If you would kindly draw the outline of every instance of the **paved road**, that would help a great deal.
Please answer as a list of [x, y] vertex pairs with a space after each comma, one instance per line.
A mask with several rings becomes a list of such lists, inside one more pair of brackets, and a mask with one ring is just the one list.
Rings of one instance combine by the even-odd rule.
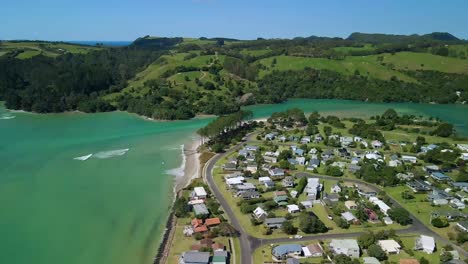
[[[337, 234], [319, 234], [304, 236], [300, 239], [281, 238], [271, 239], [261, 239], [250, 236], [244, 229], [236, 217], [230, 206], [219, 190], [213, 179], [213, 169], [215, 165], [219, 160], [237, 150], [244, 144], [252, 139], [257, 134], [253, 133], [248, 136], [246, 142], [242, 142], [233, 147], [223, 154], [218, 154], [208, 161], [205, 165], [202, 172], [204, 178], [213, 192], [218, 201], [223, 208], [234, 228], [240, 232], [241, 260], [242, 264], [253, 264], [253, 253], [260, 246], [265, 245], [297, 241], [324, 240], [337, 238], [356, 237], [361, 235], [366, 232], [361, 232]], [[468, 253], [462, 248], [454, 244], [450, 241], [439, 235], [426, 226], [410, 212], [413, 224], [406, 229], [398, 230], [395, 232], [398, 234], [423, 234], [434, 237], [435, 239], [451, 245], [463, 255], [468, 258]], [[375, 191], [381, 191], [381, 189], [375, 185], [364, 182], [358, 179], [354, 179], [340, 178], [341, 181], [356, 183], [367, 186]], [[338, 180], [336, 177], [314, 174], [308, 174], [314, 177], [322, 179]], [[402, 207], [397, 201], [390, 197], [390, 198], [394, 206]]]

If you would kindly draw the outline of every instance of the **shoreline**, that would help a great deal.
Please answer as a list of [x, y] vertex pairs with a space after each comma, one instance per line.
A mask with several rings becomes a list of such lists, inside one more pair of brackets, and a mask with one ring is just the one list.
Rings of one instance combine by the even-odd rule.
[[[182, 189], [186, 188], [193, 180], [200, 177], [200, 162], [199, 158], [201, 154], [198, 149], [201, 145], [201, 139], [198, 137], [192, 139], [189, 143], [184, 144], [182, 149], [183, 157], [181, 166], [183, 169], [183, 174], [179, 175], [175, 175], [174, 184], [174, 201], [181, 193]], [[153, 260], [153, 264], [163, 263], [167, 263], [169, 251], [173, 241], [177, 218], [174, 213], [172, 205], [171, 206], [170, 212], [165, 225], [165, 229]]]

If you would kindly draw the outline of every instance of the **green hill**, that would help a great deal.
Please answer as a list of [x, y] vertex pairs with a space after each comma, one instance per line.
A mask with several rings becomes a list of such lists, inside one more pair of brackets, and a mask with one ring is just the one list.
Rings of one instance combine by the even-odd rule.
[[[58, 43], [36, 42], [0, 42], [0, 66], [5, 65], [9, 70], [0, 72], [0, 100], [5, 100], [8, 107], [43, 112], [57, 112], [78, 109], [82, 111], [104, 111], [119, 109], [159, 119], [186, 119], [198, 114], [211, 114], [220, 115], [237, 111], [242, 105], [260, 103], [277, 103], [292, 98], [330, 98], [387, 102], [463, 103], [468, 100], [468, 44], [447, 33], [437, 33], [403, 36], [397, 35], [353, 33], [348, 39], [309, 36], [308, 38], [239, 40], [223, 38], [170, 38], [146, 36], [138, 39], [127, 47], [93, 47]], [[29, 57], [27, 63], [20, 63]]]

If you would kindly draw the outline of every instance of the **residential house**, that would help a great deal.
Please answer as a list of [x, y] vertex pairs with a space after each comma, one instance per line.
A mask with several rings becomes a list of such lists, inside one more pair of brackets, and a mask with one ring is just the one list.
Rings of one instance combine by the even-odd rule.
[[373, 197], [369, 198], [369, 201], [374, 204], [378, 206], [381, 212], [388, 216], [388, 210], [392, 209], [388, 206], [388, 205], [376, 197]]
[[379, 240], [377, 244], [381, 247], [383, 251], [384, 251], [388, 254], [399, 254], [400, 252], [401, 246], [395, 240], [391, 239], [387, 240]]
[[439, 182], [444, 182], [451, 181], [451, 178], [448, 176], [440, 172], [434, 172], [432, 173], [431, 174], [431, 178], [433, 178], [435, 180]]
[[322, 257], [324, 252], [324, 251], [320, 244], [316, 243], [318, 244], [311, 244], [305, 247], [302, 247], [302, 250], [304, 257]]
[[300, 264], [300, 261], [296, 258], [289, 258], [286, 260], [286, 264]]
[[350, 212], [348, 211], [343, 213], [342, 212], [341, 217], [349, 223], [352, 223], [358, 219]]
[[460, 210], [462, 210], [466, 207], [465, 206], [464, 202], [463, 202], [458, 199], [452, 199], [450, 202], [450, 206], [453, 208]]
[[281, 228], [282, 226], [282, 224], [287, 220], [284, 218], [281, 217], [277, 218], [267, 218], [264, 220], [264, 224], [269, 228], [275, 229], [277, 228]]
[[209, 264], [210, 262], [210, 253], [208, 252], [200, 252], [190, 251], [188, 252], [183, 252], [179, 260], [179, 264]]
[[341, 137], [340, 138], [340, 142], [342, 146], [347, 146], [354, 142], [354, 141], [353, 137], [347, 137], [343, 136]]
[[406, 184], [413, 192], [417, 193], [422, 192], [426, 192], [431, 190], [432, 188], [431, 186], [426, 184], [425, 182], [419, 180], [415, 180], [411, 182], [407, 182]]
[[278, 133], [269, 133], [265, 135], [265, 140], [269, 140], [270, 141], [275, 139], [277, 134]]
[[318, 134], [314, 136], [314, 143], [318, 143], [322, 141], [323, 141], [323, 137], [319, 134]]
[[360, 254], [360, 249], [358, 244], [356, 240], [354, 239], [332, 239], [329, 245], [329, 248], [331, 252], [335, 255], [343, 254], [353, 258], [359, 258]]
[[462, 153], [460, 157], [460, 159], [465, 160], [463, 161], [468, 161], [468, 153]]
[[361, 166], [360, 166], [356, 164], [350, 164], [348, 167], [348, 171], [352, 173], [355, 173], [361, 169]]
[[454, 221], [458, 219], [467, 219], [468, 217], [468, 215], [460, 211], [456, 210], [441, 210], [437, 211], [431, 212], [431, 219], [439, 217], [444, 217], [448, 219], [450, 221]]
[[468, 221], [461, 221], [456, 224], [457, 228], [464, 232], [468, 232]]
[[276, 163], [277, 161], [277, 157], [271, 156], [263, 155], [263, 160], [267, 163]]
[[240, 192], [238, 196], [242, 198], [243, 200], [247, 200], [256, 199], [260, 198], [260, 193], [258, 191], [254, 191], [250, 190], [248, 191]]
[[337, 155], [342, 158], [350, 158], [351, 156], [351, 155], [346, 148], [338, 148], [336, 151]]
[[278, 140], [281, 142], [286, 142], [287, 140], [286, 136], [282, 135], [278, 137]]
[[305, 192], [307, 195], [309, 200], [315, 200], [320, 192], [321, 190], [321, 185], [318, 178], [308, 178], [307, 180], [307, 184], [305, 188]]
[[275, 187], [275, 183], [274, 182], [270, 180], [271, 181], [268, 181], [264, 182], [265, 187], [268, 189], [273, 188]]
[[354, 137], [354, 142], [362, 142], [363, 140], [361, 137], [357, 136]]
[[359, 195], [367, 198], [374, 197], [377, 195], [377, 192], [368, 186], [363, 184], [361, 184], [357, 186], [357, 190]]
[[339, 193], [341, 192], [341, 188], [338, 184], [334, 184], [331, 188], [330, 193]]
[[379, 260], [377, 258], [373, 257], [364, 257], [363, 260], [363, 264], [380, 264]]
[[307, 169], [308, 170], [312, 170], [317, 169], [320, 165], [320, 160], [316, 159], [311, 159], [308, 164]]
[[339, 200], [339, 195], [337, 194], [326, 194], [325, 192], [324, 196], [323, 201], [328, 207], [333, 207]]
[[403, 162], [406, 162], [414, 164], [417, 163], [417, 157], [414, 156], [402, 155], [401, 158]]
[[247, 183], [243, 183], [239, 185], [237, 185], [234, 187], [238, 190], [237, 191], [243, 192], [248, 191], [255, 191], [256, 189], [255, 185], [253, 183], [245, 182]]
[[386, 225], [390, 225], [393, 224], [393, 221], [390, 217], [386, 216], [382, 218], [382, 219]]
[[410, 172], [406, 173], [397, 173], [396, 176], [399, 180], [404, 181], [408, 181], [413, 179], [414, 178], [414, 174]]
[[273, 198], [273, 200], [280, 206], [285, 206], [289, 203], [287, 203], [288, 197], [285, 195], [278, 195]]
[[415, 250], [421, 250], [428, 254], [432, 254], [435, 250], [436, 246], [434, 238], [429, 236], [421, 235], [417, 238], [415, 242]]
[[284, 175], [284, 171], [283, 169], [276, 168], [268, 170], [269, 175], [272, 177], [283, 177]]
[[209, 212], [205, 204], [197, 204], [193, 205], [193, 210], [196, 216], [204, 216], [209, 215]]
[[260, 148], [258, 146], [248, 145], [245, 147], [245, 150], [255, 152]]
[[272, 181], [273, 180], [269, 177], [259, 177], [258, 180], [260, 183], [264, 183], [268, 181]]
[[383, 147], [383, 143], [382, 142], [378, 140], [375, 140], [371, 142], [371, 146], [375, 149], [381, 148]]
[[442, 200], [440, 199], [449, 200], [453, 198], [453, 197], [446, 192], [442, 190], [434, 188], [430, 194], [428, 196], [428, 200], [432, 202], [435, 200]]
[[255, 174], [257, 171], [257, 164], [253, 163], [248, 163], [245, 169], [245, 171], [248, 171], [252, 173], [253, 174]]
[[423, 170], [428, 173], [430, 173], [439, 172], [440, 170], [439, 166], [431, 164], [432, 165], [427, 165], [423, 167]]
[[300, 141], [302, 145], [303, 144], [307, 144], [311, 142], [311, 137], [309, 136], [305, 136], [303, 137], [302, 137]]
[[368, 218], [368, 221], [373, 222], [375, 222], [379, 220], [377, 213], [372, 210], [373, 209], [365, 208], [364, 211], [366, 214]]
[[402, 163], [400, 160], [396, 159], [397, 160], [391, 160], [388, 162], [388, 166], [391, 167], [397, 167], [403, 164]]
[[211, 264], [224, 264], [228, 263], [228, 252], [223, 250], [219, 251], [214, 251]]
[[294, 187], [294, 178], [291, 176], [286, 176], [282, 181], [282, 183], [283, 187], [290, 188], [290, 187]]
[[192, 193], [191, 194], [191, 198], [194, 199], [206, 199], [207, 197], [207, 193], [204, 188], [205, 187], [195, 187]]
[[345, 207], [349, 210], [355, 210], [357, 209], [357, 205], [355, 201], [353, 201], [347, 200], [349, 201], [345, 201], [344, 206], [345, 204]]
[[326, 149], [328, 150], [323, 151], [321, 155], [322, 160], [326, 160], [325, 161], [333, 158], [334, 156], [334, 154], [332, 150], [330, 149]]
[[300, 211], [299, 206], [295, 204], [290, 204], [292, 205], [287, 205], [287, 207], [288, 213], [292, 214], [294, 213], [298, 213]]
[[377, 152], [369, 152], [365, 154], [365, 158], [369, 160], [382, 160], [382, 156]]
[[294, 150], [294, 154], [298, 156], [301, 156], [301, 158], [304, 154], [304, 150], [299, 148], [297, 148]]
[[216, 217], [217, 218], [209, 218], [205, 220], [205, 224], [207, 227], [211, 227], [219, 225], [221, 223], [220, 219]]
[[194, 233], [204, 233], [208, 231], [208, 227], [204, 224], [202, 219], [198, 219], [196, 218], [191, 220], [191, 224], [193, 232]]
[[311, 148], [309, 151], [309, 154], [317, 154], [318, 152], [319, 151], [315, 148]]
[[287, 259], [289, 257], [297, 257], [301, 255], [302, 253], [302, 246], [299, 244], [282, 244], [284, 245], [279, 245], [273, 248], [272, 251], [272, 256], [274, 260], [278, 261]]
[[239, 185], [242, 185], [244, 182], [245, 178], [242, 176], [238, 176], [240, 177], [228, 178], [226, 180], [226, 184], [227, 184], [229, 188], [234, 188]]
[[313, 202], [309, 200], [304, 201], [300, 202], [306, 209], [314, 207], [313, 206]]
[[267, 212], [260, 207], [257, 207], [253, 212], [253, 214], [254, 218], [258, 220], [262, 220], [266, 218], [268, 214], [267, 213]]

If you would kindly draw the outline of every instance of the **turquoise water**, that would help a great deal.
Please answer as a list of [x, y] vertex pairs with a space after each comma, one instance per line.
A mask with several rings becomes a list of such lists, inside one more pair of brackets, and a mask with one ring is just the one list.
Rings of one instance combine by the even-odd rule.
[[[0, 263], [29, 263], [48, 264], [55, 263], [88, 264], [92, 263], [109, 264], [150, 263], [163, 230], [172, 198], [173, 176], [168, 174], [167, 170], [179, 167], [182, 160], [180, 146], [192, 139], [196, 130], [206, 124], [210, 119], [196, 119], [188, 121], [166, 122], [155, 122], [147, 121], [133, 115], [119, 112], [95, 114], [62, 114], [40, 115], [24, 113], [9, 113], [0, 105], [0, 249]], [[274, 112], [297, 106], [308, 112], [315, 110], [349, 116], [368, 116], [382, 113], [385, 109], [392, 107], [401, 112], [436, 116], [456, 124], [463, 133], [468, 134], [468, 106], [454, 105], [379, 104], [333, 100], [293, 100], [285, 104], [253, 106], [247, 108], [254, 111], [255, 117], [265, 117]], [[103, 151], [128, 149], [124, 155], [108, 157]], [[94, 156], [85, 161], [73, 160], [77, 157], [98, 152], [101, 159]]]

